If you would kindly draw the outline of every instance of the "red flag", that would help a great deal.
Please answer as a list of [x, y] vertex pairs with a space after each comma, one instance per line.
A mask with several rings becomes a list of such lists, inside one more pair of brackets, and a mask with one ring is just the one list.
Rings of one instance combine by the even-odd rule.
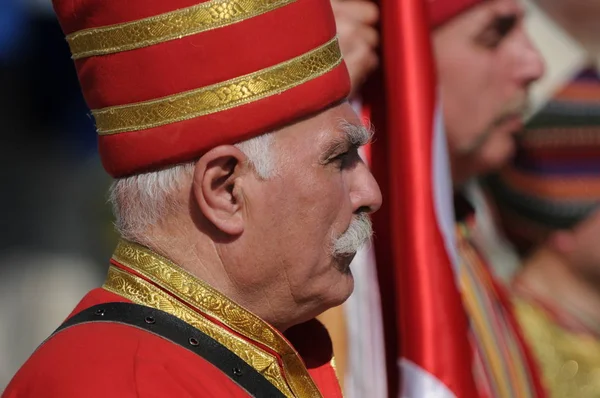
[[468, 324], [456, 283], [453, 245], [454, 217], [452, 210], [452, 193], [446, 144], [441, 121], [437, 118], [437, 93], [431, 49], [429, 25], [424, 0], [380, 0], [382, 36], [382, 74], [365, 95], [376, 131], [371, 156], [373, 172], [380, 183], [384, 197], [384, 208], [374, 215], [376, 233], [375, 245], [386, 336], [386, 351], [392, 355], [387, 361], [390, 397], [477, 397], [472, 371], [472, 350], [468, 340]]

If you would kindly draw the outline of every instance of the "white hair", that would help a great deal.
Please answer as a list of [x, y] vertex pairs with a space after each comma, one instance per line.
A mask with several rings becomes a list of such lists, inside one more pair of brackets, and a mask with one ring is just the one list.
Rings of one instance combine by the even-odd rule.
[[333, 239], [332, 251], [332, 255], [336, 257], [341, 257], [353, 255], [372, 238], [373, 230], [370, 216], [366, 213], [360, 213], [355, 215], [351, 223], [346, 231], [338, 237]]
[[[109, 201], [112, 205], [116, 221], [115, 226], [120, 235], [127, 239], [143, 243], [149, 238], [145, 235], [150, 226], [157, 224], [166, 216], [182, 210], [185, 202], [181, 200], [179, 193], [185, 188], [191, 186], [193, 173], [196, 162], [190, 162], [165, 169], [124, 178], [114, 181], [109, 191]], [[261, 179], [268, 179], [273, 175], [275, 167], [275, 160], [271, 149], [274, 138], [273, 133], [267, 133], [234, 145], [246, 155], [249, 164]]]

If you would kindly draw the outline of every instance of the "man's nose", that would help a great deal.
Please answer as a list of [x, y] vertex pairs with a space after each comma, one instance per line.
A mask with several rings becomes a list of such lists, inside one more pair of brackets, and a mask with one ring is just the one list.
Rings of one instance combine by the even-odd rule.
[[378, 184], [366, 165], [362, 164], [357, 172], [357, 175], [350, 193], [352, 205], [355, 213], [362, 212], [372, 213], [376, 211], [381, 207], [382, 201], [382, 195]]
[[520, 81], [522, 85], [527, 86], [541, 78], [545, 72], [545, 63], [539, 51], [533, 44], [527, 34], [523, 32], [523, 36], [522, 40], [523, 44], [519, 55], [520, 62], [517, 71], [518, 76], [517, 77]]

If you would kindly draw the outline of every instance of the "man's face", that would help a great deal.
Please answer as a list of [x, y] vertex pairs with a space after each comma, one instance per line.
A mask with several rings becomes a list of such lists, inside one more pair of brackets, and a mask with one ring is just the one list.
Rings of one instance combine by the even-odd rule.
[[[352, 293], [353, 281], [349, 265], [358, 247], [367, 242], [370, 235], [369, 224], [357, 220], [381, 206], [381, 192], [368, 168], [360, 159], [357, 149], [371, 137], [349, 104], [344, 103], [311, 118], [276, 132], [273, 153], [276, 157], [275, 176], [254, 185], [246, 195], [250, 228], [245, 233], [257, 251], [261, 277], [281, 280], [279, 296], [286, 296], [312, 317], [330, 307], [341, 304]], [[334, 254], [336, 247], [347, 254]]]
[[522, 128], [522, 114], [526, 104], [529, 85], [543, 74], [543, 64], [539, 54], [533, 47], [523, 29], [523, 11], [516, 0], [487, 0], [456, 17], [434, 31], [433, 40], [443, 104], [446, 130], [451, 151], [454, 181], [459, 184], [472, 176], [482, 174], [504, 164], [513, 153], [513, 135]]

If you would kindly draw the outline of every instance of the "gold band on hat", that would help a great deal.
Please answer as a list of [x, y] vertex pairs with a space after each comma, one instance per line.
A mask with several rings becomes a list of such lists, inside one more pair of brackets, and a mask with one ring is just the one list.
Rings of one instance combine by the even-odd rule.
[[304, 54], [290, 60], [262, 70], [226, 81], [197, 89], [143, 102], [105, 108], [91, 111], [95, 118], [98, 135], [108, 135], [151, 128], [214, 113], [246, 104], [280, 93], [316, 78], [332, 70], [343, 61], [336, 36], [326, 43]]
[[73, 59], [78, 59], [93, 56], [110, 54], [145, 47], [233, 24], [260, 15], [291, 3], [297, 0], [211, 0], [206, 2], [193, 6], [135, 21], [102, 27], [86, 29], [69, 34], [66, 38], [69, 45]]

